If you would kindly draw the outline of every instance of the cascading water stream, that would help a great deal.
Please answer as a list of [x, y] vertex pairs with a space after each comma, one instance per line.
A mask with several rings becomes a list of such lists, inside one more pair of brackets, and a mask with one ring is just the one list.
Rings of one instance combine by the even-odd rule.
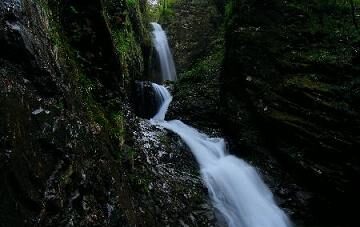
[[[187, 144], [200, 166], [200, 170], [202, 178], [209, 191], [212, 203], [217, 210], [222, 216], [228, 227], [288, 227], [292, 226], [291, 222], [282, 210], [276, 205], [271, 192], [262, 180], [256, 170], [244, 161], [234, 156], [227, 153], [224, 139], [220, 138], [212, 138], [185, 124], [179, 120], [165, 121], [165, 115], [172, 100], [172, 96], [164, 86], [153, 83], [152, 85], [158, 101], [162, 103], [157, 113], [150, 121], [152, 124], [161, 126], [179, 135], [183, 141]], [[170, 75], [163, 75], [164, 79]], [[161, 64], [167, 64], [167, 61]], [[171, 70], [175, 72], [175, 68]]]
[[156, 95], [157, 103], [161, 104], [160, 105], [160, 107], [157, 113], [156, 114], [152, 119], [154, 120], [163, 121], [165, 118], [166, 113], [169, 106], [172, 100], [172, 97], [168, 90], [163, 86], [155, 83], [152, 83], [152, 86], [154, 91]]
[[150, 24], [153, 26], [152, 36], [153, 34], [153, 38], [152, 40], [155, 48], [158, 54], [160, 64], [162, 80], [164, 81], [167, 80], [173, 81], [176, 80], [176, 73], [175, 66], [171, 52], [169, 47], [167, 38], [165, 32], [162, 28], [160, 24], [154, 22]]

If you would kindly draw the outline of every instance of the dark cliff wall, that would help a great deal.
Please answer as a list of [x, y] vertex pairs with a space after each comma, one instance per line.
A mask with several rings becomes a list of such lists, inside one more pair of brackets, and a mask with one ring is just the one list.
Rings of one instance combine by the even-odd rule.
[[[173, 4], [173, 15], [166, 17], [175, 55], [183, 50], [184, 43], [193, 38], [197, 41], [190, 44], [205, 43], [206, 48], [194, 51], [188, 50], [187, 66], [181, 62], [180, 79], [175, 85], [174, 98], [168, 118], [180, 118], [191, 124], [206, 130], [210, 128], [220, 128], [228, 138], [231, 151], [246, 159], [261, 169], [262, 174], [276, 196], [280, 205], [286, 209], [296, 223], [305, 226], [348, 226], [355, 217], [355, 212], [350, 204], [359, 202], [358, 189], [356, 181], [359, 177], [360, 157], [357, 152], [360, 140], [359, 106], [359, 42], [358, 17], [353, 18], [352, 9], [359, 10], [359, 5], [352, 8], [350, 2], [324, 1], [261, 1], [251, 0], [207, 1], [195, 2], [178, 0]], [[206, 29], [215, 32], [218, 36], [191, 36]], [[196, 11], [218, 8], [215, 14], [201, 14]], [[208, 24], [210, 16], [217, 22]]]
[[123, 106], [126, 104], [127, 94], [132, 80], [143, 77], [146, 65], [146, 54], [150, 44], [146, 30], [145, 9], [138, 1], [119, 1], [103, 0], [79, 1], [25, 0], [19, 1], [5, 0], [0, 3], [0, 143], [0, 214], [1, 226], [63, 226], [124, 225], [144, 222], [144, 217], [135, 214], [130, 193], [122, 176], [127, 167], [117, 157], [128, 150], [127, 133], [125, 129]]
[[212, 0], [196, 1], [177, 0], [173, 2], [167, 15], [160, 17], [160, 21], [163, 25], [168, 33], [169, 42], [172, 48], [175, 61], [178, 73], [182, 73], [190, 69], [196, 62], [196, 60], [211, 53], [213, 42], [217, 40], [220, 37], [219, 30], [222, 20], [220, 12]]
[[161, 18], [165, 24], [165, 28], [170, 40], [170, 45], [173, 51], [176, 65], [179, 76], [179, 80], [176, 84], [174, 91], [174, 98], [167, 115], [168, 119], [180, 119], [187, 123], [200, 128], [219, 128], [218, 124], [219, 114], [220, 89], [219, 78], [224, 52], [224, 38], [222, 8], [223, 3], [218, 6], [212, 0], [198, 1], [193, 1], [179, 0], [174, 2], [171, 8], [172, 15]]
[[286, 170], [314, 194], [308, 201], [310, 208], [307, 212], [320, 219], [324, 226], [348, 226], [345, 222], [354, 220], [354, 212], [349, 204], [358, 201], [356, 181], [360, 178], [359, 165], [360, 157], [357, 151], [360, 135], [359, 109], [357, 103], [359, 99], [359, 31], [353, 21], [350, 4], [333, 1], [258, 1], [229, 1], [227, 8], [226, 52], [222, 79], [222, 99], [224, 106], [225, 126], [229, 133], [234, 136], [237, 146], [248, 151], [250, 156], [256, 156], [256, 150], [265, 148], [280, 161]]

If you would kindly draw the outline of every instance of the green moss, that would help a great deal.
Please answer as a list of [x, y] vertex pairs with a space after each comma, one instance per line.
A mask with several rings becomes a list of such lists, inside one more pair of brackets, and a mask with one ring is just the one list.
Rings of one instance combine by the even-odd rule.
[[173, 5], [174, 7], [175, 3], [188, 4], [189, 3], [181, 3], [184, 1], [182, 0], [162, 0], [157, 3], [159, 4], [151, 5], [150, 4], [149, 14], [152, 21], [158, 21], [160, 20], [165, 21], [172, 18], [175, 14], [173, 9]]
[[120, 112], [118, 113], [113, 114], [112, 118], [114, 125], [114, 126], [112, 129], [112, 136], [114, 136], [118, 142], [120, 147], [124, 147], [123, 146], [125, 143], [125, 132], [126, 134], [125, 125], [125, 120], [123, 115]]
[[138, 1], [136, 0], [127, 0], [127, 2], [128, 6], [132, 7], [136, 7], [136, 6], [138, 3]]
[[192, 67], [187, 71], [180, 75], [180, 81], [179, 83], [184, 85], [187, 84], [187, 81], [196, 82], [201, 82], [203, 85], [203, 81], [217, 80], [222, 63], [224, 58], [223, 39], [219, 38], [218, 40], [215, 40], [213, 45], [215, 49], [209, 55], [202, 58]]
[[288, 58], [290, 63], [292, 61], [296, 61], [303, 62], [309, 64], [309, 63], [320, 64], [350, 64], [352, 59], [352, 50], [348, 48], [339, 46], [338, 47], [330, 48], [316, 48], [308, 49], [300, 51], [293, 51], [284, 55], [284, 57]]
[[325, 83], [319, 82], [321, 81], [316, 81], [306, 76], [296, 76], [286, 81], [285, 84], [287, 86], [293, 87], [297, 87], [302, 89], [315, 90], [319, 92], [328, 93], [332, 89], [331, 85]]
[[[123, 163], [132, 163], [135, 155], [135, 150], [126, 144], [126, 139], [127, 133], [125, 123], [125, 118], [119, 107], [115, 108], [111, 107], [113, 101], [118, 107], [119, 99], [110, 100], [103, 102], [98, 101], [95, 96], [99, 88], [97, 81], [87, 74], [78, 61], [76, 51], [71, 45], [65, 34], [59, 19], [61, 10], [60, 3], [54, 0], [36, 0], [37, 5], [48, 21], [48, 31], [44, 32], [49, 35], [49, 39], [57, 62], [66, 72], [67, 80], [74, 90], [74, 96], [70, 99], [75, 99], [78, 104], [77, 108], [81, 109], [85, 121], [89, 123], [90, 129], [99, 134], [98, 136], [106, 140], [111, 140], [111, 144], [117, 145], [112, 154]], [[102, 14], [112, 38], [113, 46], [119, 62], [124, 83], [130, 83], [132, 80], [139, 79], [144, 75], [144, 48], [151, 46], [151, 41], [148, 29], [147, 12], [142, 9], [138, 0], [103, 0], [102, 5], [103, 9]], [[78, 14], [76, 8], [70, 6], [72, 13]], [[63, 109], [67, 107], [62, 103], [57, 108]], [[123, 87], [128, 87], [127, 84], [123, 84]]]
[[315, 125], [305, 119], [301, 118], [298, 117], [285, 112], [274, 110], [273, 109], [269, 115], [270, 119], [271, 118], [274, 120], [278, 121], [278, 123], [283, 124], [289, 127], [293, 130], [295, 130], [295, 131], [291, 133], [295, 133], [298, 132], [306, 136], [313, 138], [321, 138], [321, 134], [318, 132], [322, 130], [318, 125]]
[[237, 15], [234, 14], [234, 9], [235, 3], [234, 5], [233, 1], [228, 1], [225, 6], [225, 13], [224, 11], [225, 19], [225, 23], [227, 24], [231, 24], [232, 22], [232, 18]]
[[[67, 72], [66, 74], [71, 76], [68, 80], [78, 95], [77, 99], [81, 100], [80, 102], [86, 113], [84, 113], [90, 122], [100, 125], [102, 133], [107, 134], [118, 142], [119, 148], [122, 148], [125, 142], [125, 133], [124, 120], [121, 113], [117, 113], [112, 116], [108, 116], [106, 109], [93, 98], [93, 91], [95, 90], [96, 86], [95, 82], [86, 75], [77, 61], [75, 51], [70, 45], [63, 32], [57, 19], [57, 14], [58, 6], [50, 1], [42, 0], [37, 0], [40, 7], [48, 19], [49, 21], [49, 30], [48, 32], [50, 40], [54, 49], [56, 59], [59, 63], [59, 65], [64, 66]], [[136, 42], [131, 33], [123, 33], [125, 36], [118, 35], [117, 39], [118, 43], [118, 50], [125, 62], [134, 56], [128, 56], [133, 52], [132, 50], [136, 49]], [[64, 109], [64, 105], [58, 107]]]
[[62, 183], [65, 185], [69, 184], [72, 180], [71, 178], [74, 172], [74, 170], [71, 164], [61, 177]]
[[120, 2], [109, 1], [105, 1], [105, 5], [103, 14], [106, 21], [113, 40], [113, 44], [119, 59], [123, 72], [122, 78], [126, 81], [132, 79], [140, 79], [144, 74], [145, 69], [144, 66], [144, 48], [145, 48], [151, 45], [150, 36], [148, 33], [148, 26], [145, 26], [147, 19], [147, 13], [142, 11], [138, 1], [132, 0], [127, 0], [122, 12], [117, 12], [117, 9], [121, 8]]
[[59, 17], [58, 12], [60, 9], [59, 2], [51, 0], [35, 0], [40, 10], [44, 14], [46, 19], [48, 20], [48, 24], [46, 34], [49, 34], [49, 39], [52, 44], [55, 59], [61, 67], [67, 67], [63, 69], [65, 69], [66, 73], [69, 77], [65, 79], [75, 87], [76, 87], [79, 79], [81, 79], [82, 72], [76, 61], [76, 55], [74, 49], [70, 46], [69, 42], [63, 32], [59, 23]]
[[285, 122], [300, 123], [304, 123], [305, 121], [298, 117], [294, 115], [291, 115], [285, 112], [277, 111], [279, 110], [272, 109], [272, 110], [269, 115], [270, 116], [275, 119]]
[[121, 65], [125, 75], [130, 76], [129, 68], [133, 66], [138, 67], [139, 67], [141, 71], [143, 68], [143, 64], [141, 59], [142, 57], [142, 52], [140, 47], [135, 39], [134, 34], [134, 33], [131, 28], [128, 30], [126, 29], [122, 31], [120, 30], [116, 30], [112, 33], [114, 41], [114, 44], [119, 55]]

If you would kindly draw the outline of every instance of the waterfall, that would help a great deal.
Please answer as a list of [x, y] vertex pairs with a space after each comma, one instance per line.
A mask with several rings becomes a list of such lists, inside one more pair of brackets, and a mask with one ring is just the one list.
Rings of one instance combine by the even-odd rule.
[[[153, 88], [158, 102], [162, 103], [156, 115], [149, 121], [154, 125], [161, 126], [179, 135], [190, 149], [200, 166], [200, 172], [204, 183], [208, 189], [212, 204], [221, 215], [228, 227], [288, 227], [292, 226], [291, 222], [283, 211], [276, 205], [271, 192], [255, 169], [244, 161], [227, 152], [224, 139], [220, 138], [212, 138], [205, 134], [189, 126], [178, 120], [165, 121], [165, 115], [172, 100], [171, 94], [164, 86], [153, 83]], [[169, 58], [160, 64], [169, 64]], [[165, 75], [164, 78], [170, 77], [170, 75]], [[157, 27], [157, 23], [152, 26]], [[161, 61], [165, 60], [161, 58]], [[171, 66], [166, 67], [171, 68]]]
[[165, 32], [162, 28], [158, 23], [153, 22], [151, 24], [153, 28], [152, 35], [153, 35], [152, 39], [153, 43], [158, 55], [161, 71], [161, 80], [163, 81], [168, 80], [172, 81], [176, 80], [176, 71], [173, 59]]
[[200, 166], [200, 171], [204, 182], [208, 189], [213, 205], [220, 213], [229, 227], [288, 227], [292, 226], [289, 219], [281, 209], [276, 205], [271, 192], [262, 180], [256, 170], [244, 161], [234, 156], [227, 153], [224, 139], [220, 138], [212, 138], [202, 133], [178, 120], [166, 121], [164, 120], [167, 109], [172, 99], [170, 94], [165, 87], [157, 84], [153, 84], [154, 91], [156, 92], [158, 99], [164, 101], [158, 112], [150, 121], [155, 125], [159, 125], [178, 134], [190, 149]]
[[164, 86], [156, 84], [157, 83], [152, 83], [153, 88], [156, 95], [155, 99], [156, 98], [157, 99], [156, 103], [159, 103], [160, 108], [159, 109], [155, 116], [151, 119], [155, 120], [162, 121], [165, 119], [165, 115], [170, 104], [172, 100], [172, 97], [170, 93]]

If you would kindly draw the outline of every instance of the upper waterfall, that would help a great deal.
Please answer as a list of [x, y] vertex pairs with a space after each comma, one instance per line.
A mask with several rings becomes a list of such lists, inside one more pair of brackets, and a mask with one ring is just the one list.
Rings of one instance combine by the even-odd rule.
[[165, 81], [168, 80], [173, 81], [177, 78], [175, 66], [172, 54], [171, 53], [166, 35], [160, 24], [153, 22], [151, 24], [153, 28], [152, 35], [152, 39], [153, 43], [158, 55], [161, 71], [161, 81]]

